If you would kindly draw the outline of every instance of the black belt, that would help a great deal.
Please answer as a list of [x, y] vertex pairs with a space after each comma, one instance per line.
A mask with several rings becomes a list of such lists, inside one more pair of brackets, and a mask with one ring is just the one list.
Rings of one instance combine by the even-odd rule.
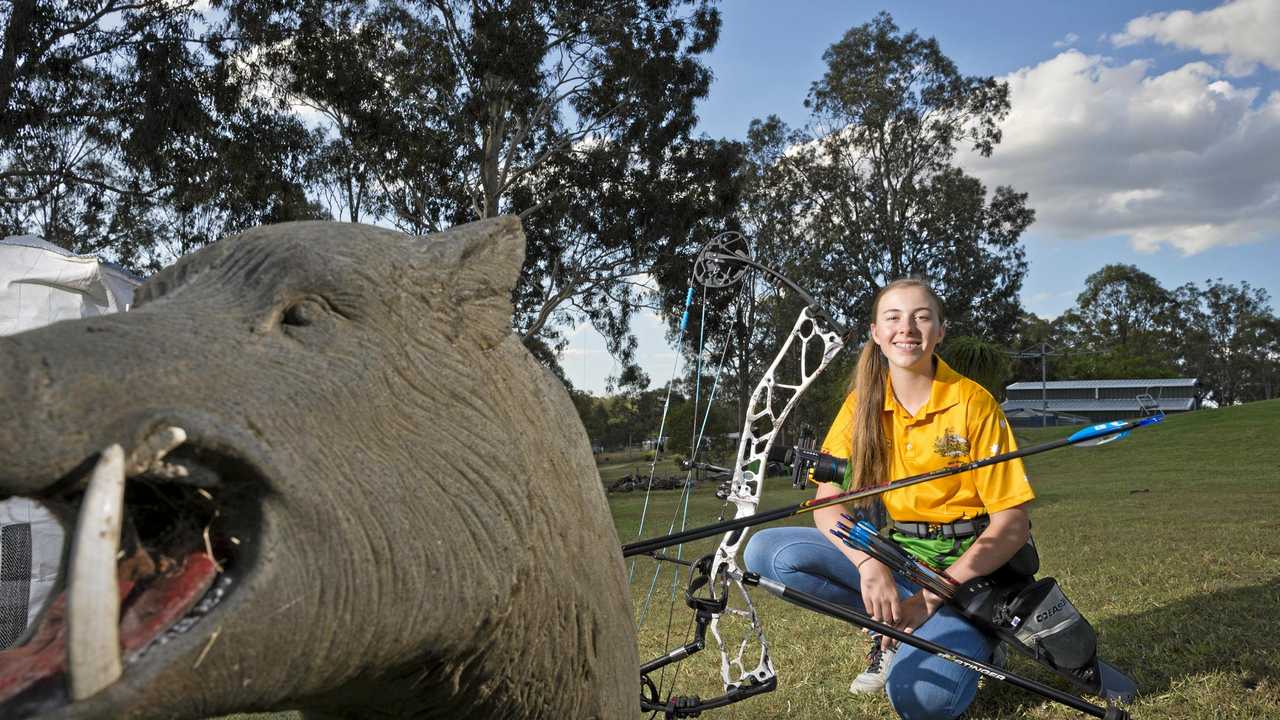
[[970, 520], [962, 520], [946, 524], [894, 521], [893, 528], [896, 532], [919, 538], [946, 539], [962, 539], [980, 534], [990, 523], [990, 517], [986, 514]]

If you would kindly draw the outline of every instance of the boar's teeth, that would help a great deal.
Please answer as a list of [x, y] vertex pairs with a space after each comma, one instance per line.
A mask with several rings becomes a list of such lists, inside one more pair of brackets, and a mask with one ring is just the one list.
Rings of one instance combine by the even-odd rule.
[[117, 583], [116, 558], [120, 543], [125, 477], [124, 453], [120, 445], [112, 445], [103, 451], [92, 475], [81, 505], [71, 558], [68, 598], [68, 666], [72, 699], [77, 701], [88, 697], [114, 682], [122, 672], [118, 628], [120, 604]]
[[126, 476], [133, 477], [145, 472], [171, 478], [187, 476], [185, 468], [181, 468], [162, 462], [166, 454], [186, 441], [188, 435], [182, 428], [171, 426], [153, 430], [130, 454], [125, 467]]
[[[187, 467], [162, 461], [151, 466], [147, 469], [146, 474], [151, 477], [166, 480], [176, 480], [186, 478], [190, 475], [190, 471]], [[130, 478], [136, 475], [129, 475]]]

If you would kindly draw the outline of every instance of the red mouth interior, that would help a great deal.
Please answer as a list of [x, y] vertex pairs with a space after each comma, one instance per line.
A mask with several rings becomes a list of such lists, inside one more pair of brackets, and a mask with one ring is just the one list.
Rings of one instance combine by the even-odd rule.
[[[182, 561], [142, 579], [138, 579], [138, 562], [124, 561], [118, 566], [118, 585], [121, 602], [120, 637], [123, 658], [127, 661], [187, 614], [209, 589], [218, 572], [216, 563], [203, 551], [188, 553]], [[0, 653], [0, 705], [42, 680], [64, 674], [67, 669], [67, 652], [66, 593], [62, 592], [44, 614], [34, 635], [25, 645]], [[142, 563], [154, 568], [148, 557]]]

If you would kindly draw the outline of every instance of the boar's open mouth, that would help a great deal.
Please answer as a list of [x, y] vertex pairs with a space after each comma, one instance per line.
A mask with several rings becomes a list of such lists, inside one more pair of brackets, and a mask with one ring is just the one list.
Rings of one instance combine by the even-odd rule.
[[246, 574], [253, 561], [246, 547], [260, 529], [263, 477], [251, 462], [226, 452], [226, 443], [212, 443], [215, 451], [174, 426], [157, 429], [128, 454], [115, 444], [55, 484], [45, 501], [75, 508], [75, 530], [67, 529], [70, 548], [66, 587], [48, 606], [24, 645], [0, 653], [0, 717], [34, 716], [86, 698], [115, 682], [134, 666], [165, 652], [160, 647], [191, 632], [209, 635], [206, 620]]

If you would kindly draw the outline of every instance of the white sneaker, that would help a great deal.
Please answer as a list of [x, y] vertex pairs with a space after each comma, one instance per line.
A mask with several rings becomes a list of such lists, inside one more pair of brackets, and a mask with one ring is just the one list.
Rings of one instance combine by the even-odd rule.
[[880, 638], [875, 637], [871, 650], [867, 653], [868, 667], [852, 681], [849, 691], [854, 694], [873, 694], [883, 692], [886, 682], [891, 662], [896, 651], [896, 646], [887, 650], [882, 650], [880, 644]]

